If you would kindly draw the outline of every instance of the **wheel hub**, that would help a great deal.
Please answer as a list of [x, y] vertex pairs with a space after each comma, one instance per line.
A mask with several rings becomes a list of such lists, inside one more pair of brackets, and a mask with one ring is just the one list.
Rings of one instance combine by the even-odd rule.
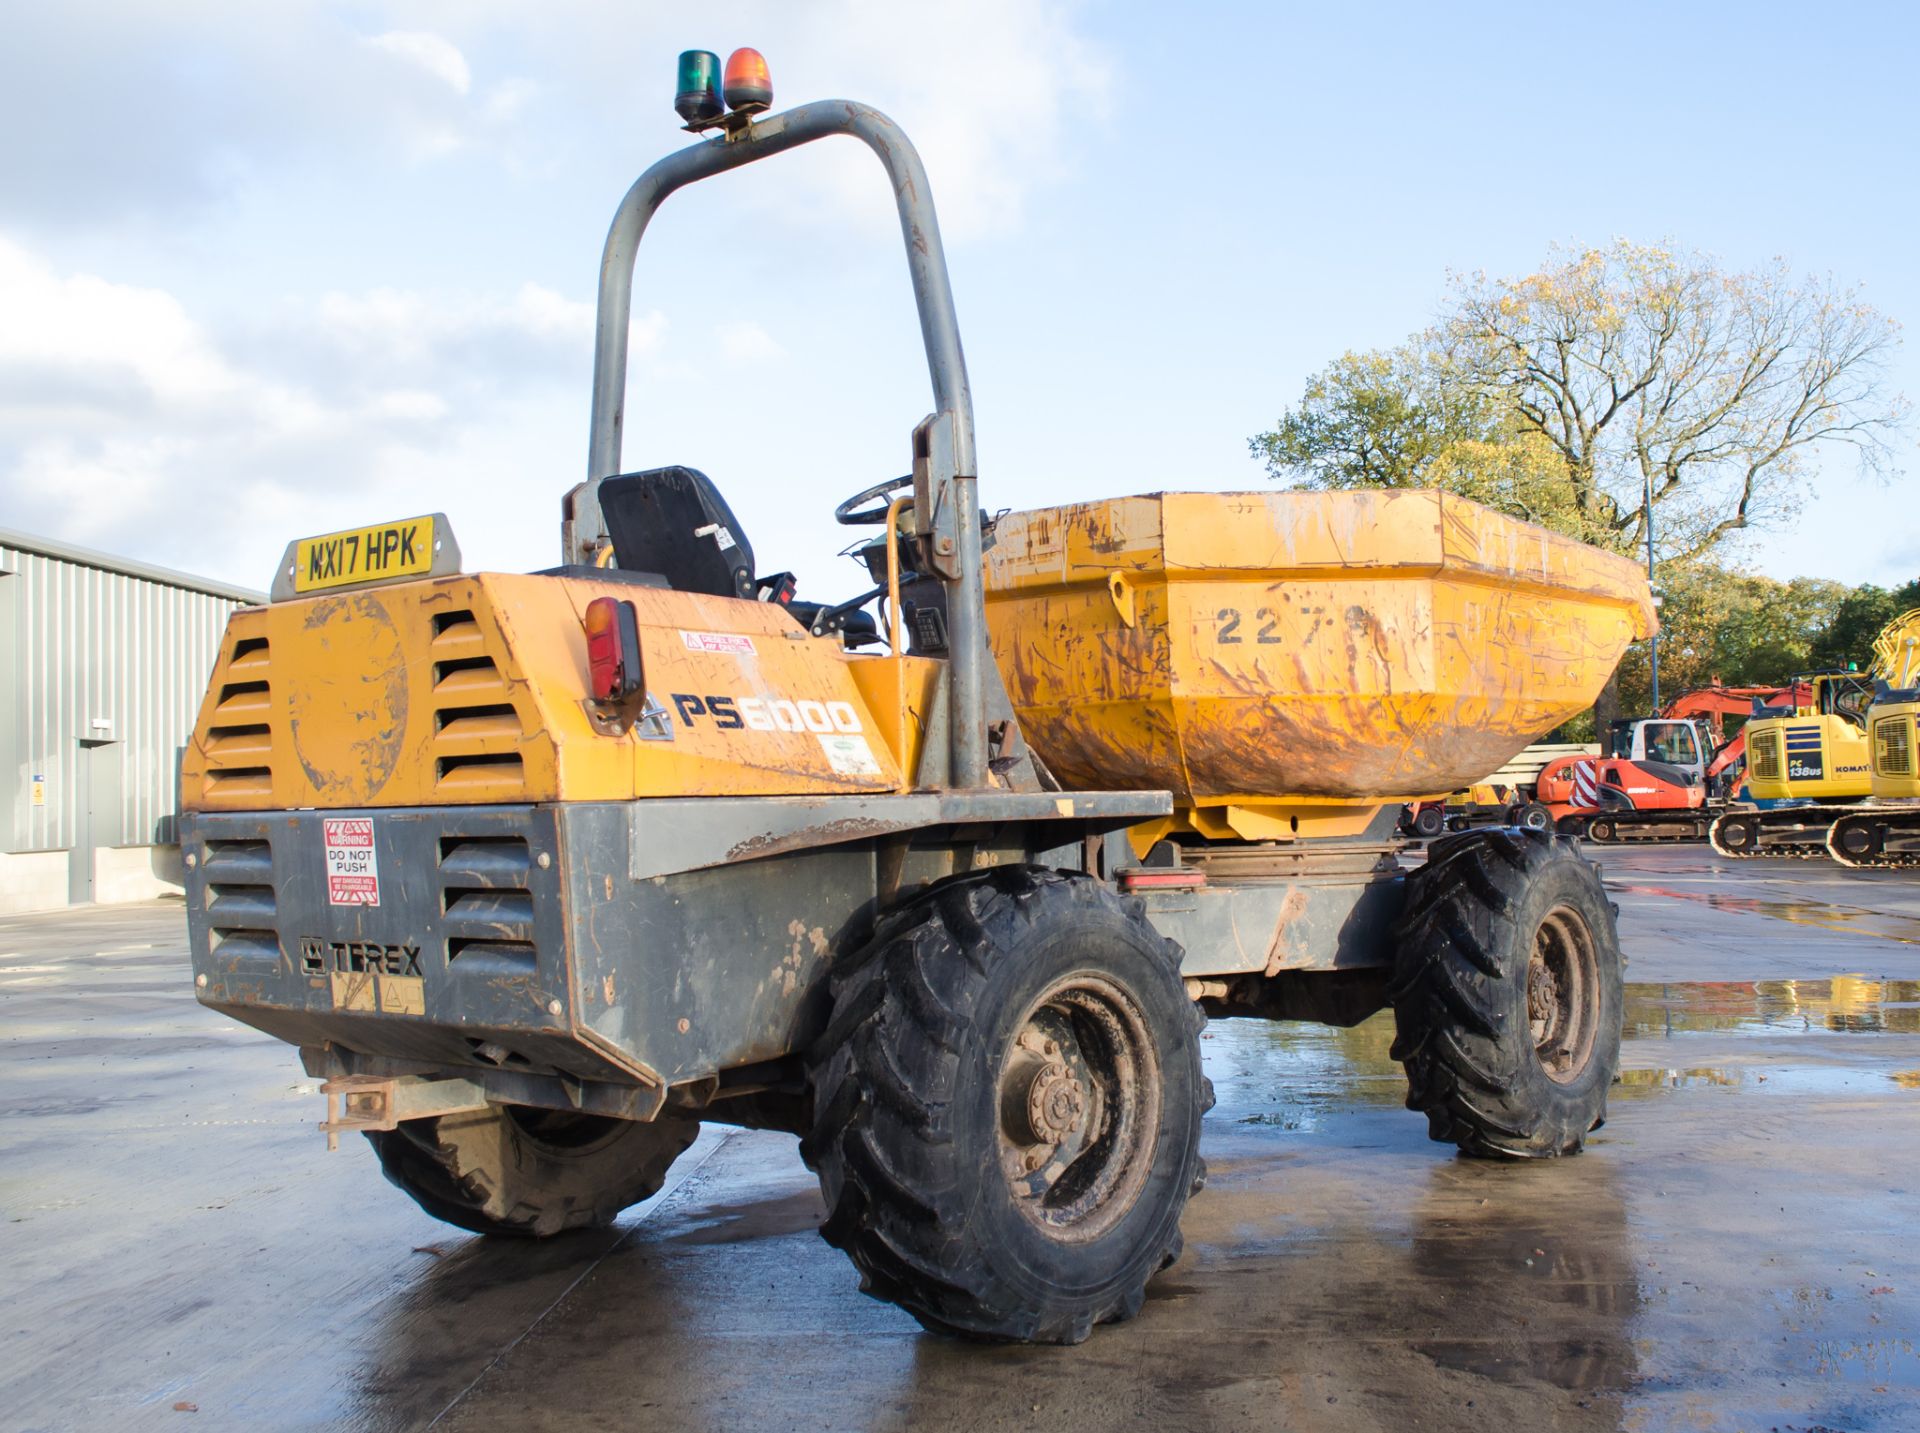
[[1088, 1096], [1085, 1087], [1063, 1063], [1050, 1063], [1043, 1066], [1034, 1077], [1027, 1091], [1026, 1112], [1029, 1129], [1037, 1142], [1057, 1145], [1081, 1128], [1085, 1118]]
[[1536, 959], [1530, 963], [1528, 986], [1528, 1012], [1536, 1044], [1543, 1038], [1554, 1017], [1558, 1002], [1558, 982], [1552, 970], [1544, 961]]
[[1562, 1083], [1577, 1079], [1588, 1063], [1595, 1043], [1599, 976], [1593, 936], [1583, 920], [1568, 907], [1558, 907], [1547, 915], [1536, 932], [1527, 972], [1526, 1009], [1537, 1060], [1549, 1078]]
[[1126, 1212], [1145, 1177], [1159, 1115], [1155, 1052], [1136, 1003], [1121, 989], [1099, 975], [1081, 974], [1064, 980], [1037, 999], [1008, 1048], [998, 1078], [1000, 1164], [1016, 1209], [1055, 1238], [1074, 1241], [1094, 1238]]

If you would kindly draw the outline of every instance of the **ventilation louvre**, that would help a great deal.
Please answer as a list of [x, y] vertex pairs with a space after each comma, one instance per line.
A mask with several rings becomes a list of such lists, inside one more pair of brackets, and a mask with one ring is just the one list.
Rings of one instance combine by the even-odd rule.
[[526, 732], [503, 675], [487, 647], [486, 634], [472, 610], [460, 609], [432, 615], [434, 736], [432, 744], [436, 794], [451, 800], [474, 801], [514, 800], [525, 792], [525, 769], [520, 751]]
[[208, 882], [205, 892], [211, 949], [237, 965], [279, 966], [281, 953], [271, 847], [267, 840], [214, 840], [206, 841], [201, 857], [203, 872]]
[[1914, 757], [1913, 746], [1914, 724], [1909, 717], [1899, 716], [1876, 722], [1874, 726], [1875, 749], [1874, 762], [1877, 772], [1888, 776], [1909, 777], [1914, 774]]
[[266, 636], [235, 634], [225, 657], [203, 749], [206, 766], [206, 794], [212, 806], [229, 809], [242, 809], [273, 804], [273, 693], [268, 677], [272, 655]]

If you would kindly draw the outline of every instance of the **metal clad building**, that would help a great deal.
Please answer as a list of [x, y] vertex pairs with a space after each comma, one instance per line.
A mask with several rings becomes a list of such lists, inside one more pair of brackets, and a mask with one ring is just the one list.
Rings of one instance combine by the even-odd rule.
[[264, 602], [262, 594], [0, 528], [0, 834], [0, 909], [20, 909], [143, 891], [125, 873], [162, 872], [174, 837], [178, 768], [228, 615], [236, 606]]

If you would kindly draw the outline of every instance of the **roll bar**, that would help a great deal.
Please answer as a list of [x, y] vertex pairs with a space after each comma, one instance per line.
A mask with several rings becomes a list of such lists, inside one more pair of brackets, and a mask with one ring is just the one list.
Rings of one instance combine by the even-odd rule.
[[984, 675], [986, 636], [974, 433], [969, 384], [931, 190], [921, 160], [901, 128], [877, 110], [855, 102], [825, 99], [766, 117], [668, 155], [645, 171], [628, 190], [615, 215], [603, 251], [598, 295], [588, 479], [568, 495], [563, 538], [568, 563], [593, 563], [608, 541], [597, 493], [602, 480], [620, 473], [633, 273], [639, 242], [657, 209], [676, 189], [831, 135], [848, 135], [865, 143], [882, 162], [894, 191], [934, 394], [935, 412], [915, 430], [916, 517], [947, 587], [950, 636], [950, 780], [959, 789], [988, 786]]

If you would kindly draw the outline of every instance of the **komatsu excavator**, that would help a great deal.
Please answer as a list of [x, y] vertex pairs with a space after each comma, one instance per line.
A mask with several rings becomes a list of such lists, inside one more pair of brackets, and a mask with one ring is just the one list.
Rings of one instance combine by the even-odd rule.
[[1827, 830], [1825, 844], [1830, 855], [1842, 865], [1855, 868], [1920, 867], [1920, 765], [1916, 765], [1916, 722], [1920, 717], [1920, 609], [1912, 609], [1898, 617], [1879, 633], [1874, 647], [1875, 694], [1867, 712], [1871, 799], [1865, 807], [1840, 815]]
[[1901, 817], [1901, 801], [1903, 777], [1893, 770], [1876, 785], [1870, 746], [1871, 708], [1878, 706], [1886, 726], [1889, 765], [1899, 767], [1900, 713], [1912, 703], [1900, 700], [1920, 678], [1920, 608], [1894, 618], [1877, 636], [1868, 672], [1834, 670], [1812, 673], [1794, 679], [1807, 693], [1788, 714], [1757, 707], [1745, 730], [1749, 756], [1747, 788], [1754, 799], [1789, 803], [1766, 810], [1739, 805], [1716, 817], [1708, 833], [1716, 853], [1736, 860], [1765, 855], [1822, 858], [1832, 855], [1850, 865], [1907, 864], [1901, 852], [1912, 824]]

